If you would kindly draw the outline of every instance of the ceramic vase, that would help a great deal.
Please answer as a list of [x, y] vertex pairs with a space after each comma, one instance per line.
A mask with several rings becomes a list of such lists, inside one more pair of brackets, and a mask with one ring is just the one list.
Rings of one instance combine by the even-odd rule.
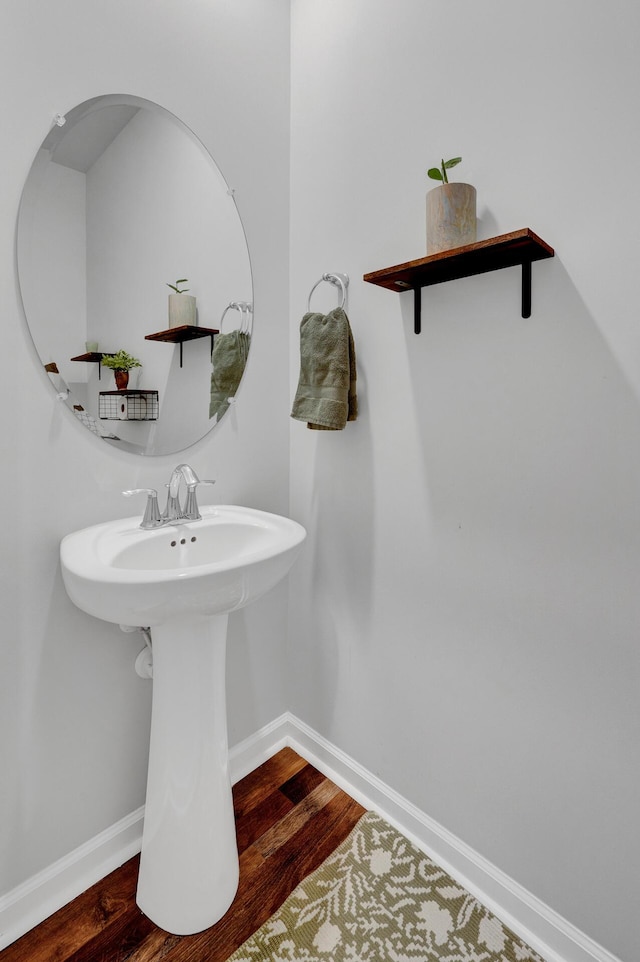
[[426, 204], [427, 248], [427, 255], [475, 243], [476, 239], [476, 189], [468, 184], [456, 182], [441, 185], [428, 192]]
[[117, 390], [124, 390], [127, 388], [129, 380], [129, 371], [115, 369], [114, 372], [114, 376]]
[[169, 306], [169, 327], [177, 327], [187, 325], [195, 326], [197, 322], [196, 319], [196, 297], [185, 293], [183, 294], [170, 294], [168, 298]]

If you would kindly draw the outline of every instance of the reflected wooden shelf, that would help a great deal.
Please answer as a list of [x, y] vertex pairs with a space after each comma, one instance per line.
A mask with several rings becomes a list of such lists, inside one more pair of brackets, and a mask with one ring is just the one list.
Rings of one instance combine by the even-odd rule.
[[205, 337], [211, 337], [211, 351], [213, 348], [214, 336], [219, 333], [219, 329], [214, 329], [192, 325], [181, 325], [144, 336], [146, 340], [159, 342], [176, 343], [180, 343], [180, 367], [182, 367], [183, 361], [182, 347], [184, 342]]
[[98, 372], [98, 378], [101, 379], [101, 369], [102, 365], [101, 363], [104, 356], [112, 356], [113, 352], [87, 352], [69, 359], [72, 361], [90, 363], [99, 363]]
[[409, 290], [414, 290], [414, 333], [421, 333], [421, 288], [436, 284], [518, 265], [522, 265], [522, 316], [526, 318], [531, 316], [531, 265], [533, 261], [554, 257], [555, 251], [529, 228], [516, 231], [484, 240], [462, 247], [440, 252], [418, 259], [380, 270], [365, 274], [362, 280], [400, 293]]

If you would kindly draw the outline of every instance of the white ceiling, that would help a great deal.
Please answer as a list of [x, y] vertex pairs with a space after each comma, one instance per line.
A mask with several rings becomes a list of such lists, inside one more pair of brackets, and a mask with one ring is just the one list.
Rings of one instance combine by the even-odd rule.
[[125, 105], [115, 105], [103, 110], [98, 110], [84, 117], [82, 121], [69, 129], [52, 151], [51, 160], [56, 163], [86, 173], [137, 112], [139, 107]]

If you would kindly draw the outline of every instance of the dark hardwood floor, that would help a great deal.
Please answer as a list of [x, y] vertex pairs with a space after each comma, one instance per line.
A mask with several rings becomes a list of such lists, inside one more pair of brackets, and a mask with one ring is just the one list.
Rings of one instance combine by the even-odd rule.
[[291, 749], [285, 748], [234, 786], [234, 802], [240, 862], [240, 884], [235, 900], [226, 915], [213, 927], [197, 935], [182, 937], [171, 935], [155, 926], [134, 904], [139, 857], [133, 858], [0, 953], [0, 962], [184, 962], [223, 962], [278, 908], [298, 883], [323, 862], [351, 830], [365, 810]]

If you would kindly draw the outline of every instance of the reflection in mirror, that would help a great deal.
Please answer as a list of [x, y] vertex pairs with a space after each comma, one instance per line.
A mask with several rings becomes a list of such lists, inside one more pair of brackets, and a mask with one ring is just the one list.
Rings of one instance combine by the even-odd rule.
[[[215, 340], [212, 356], [212, 366], [209, 417], [218, 420], [224, 415], [235, 396], [246, 365], [251, 335], [251, 305], [245, 302], [231, 302], [224, 311], [220, 323], [220, 332]], [[223, 330], [224, 319], [230, 310], [239, 311], [241, 320], [238, 327]]]
[[[23, 193], [18, 224], [18, 273], [26, 318], [37, 351], [58, 396], [95, 435], [125, 450], [146, 455], [174, 454], [202, 438], [226, 413], [244, 372], [252, 331], [252, 281], [246, 241], [233, 196], [211, 157], [181, 122], [157, 105], [128, 96], [110, 96], [88, 101], [68, 113], [64, 125], [54, 127], [38, 152]], [[102, 363], [104, 357], [122, 351], [141, 363], [130, 370], [127, 389], [117, 390], [113, 370]]]

